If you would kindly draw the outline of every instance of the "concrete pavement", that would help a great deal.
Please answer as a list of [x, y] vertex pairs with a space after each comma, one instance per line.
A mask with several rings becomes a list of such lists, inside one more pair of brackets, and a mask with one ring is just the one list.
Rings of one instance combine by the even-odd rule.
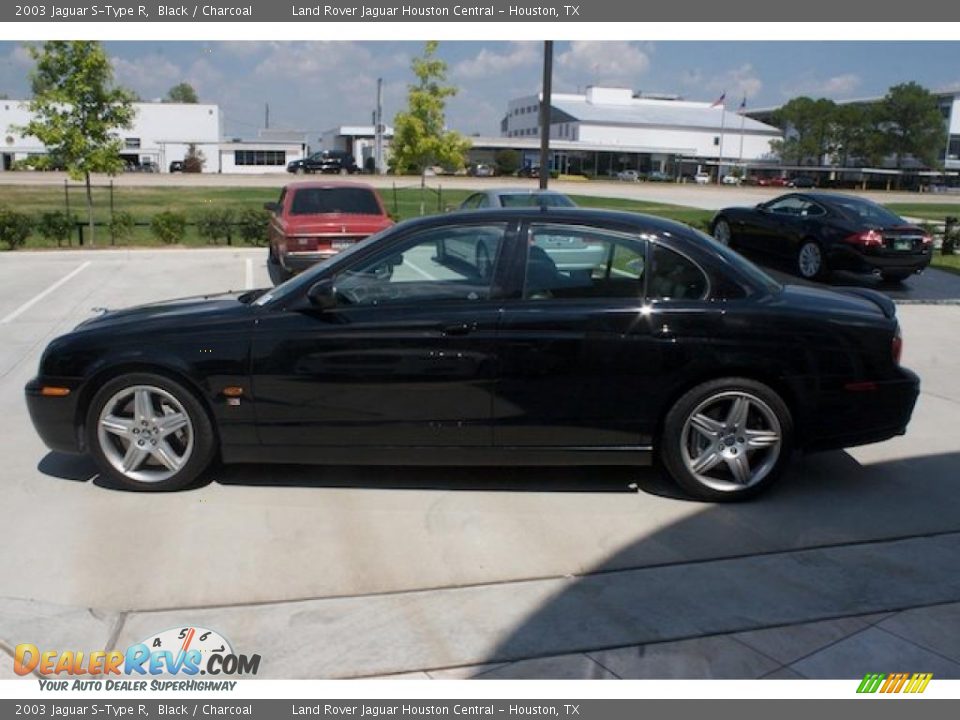
[[[870, 670], [906, 642], [955, 664], [956, 635], [936, 629], [957, 617], [945, 609], [926, 625], [917, 609], [912, 625], [882, 626], [875, 614], [957, 603], [960, 591], [951, 568], [960, 535], [960, 496], [956, 491], [960, 446], [954, 420], [960, 401], [960, 307], [904, 305], [899, 310], [905, 338], [904, 363], [921, 373], [924, 391], [908, 434], [887, 443], [800, 459], [779, 487], [755, 503], [726, 507], [688, 502], [653, 471], [624, 469], [323, 468], [252, 466], [219, 469], [206, 486], [189, 492], [149, 496], [117, 491], [99, 482], [89, 461], [49, 455], [35, 436], [23, 406], [22, 389], [48, 340], [88, 316], [91, 306], [123, 306], [172, 296], [244, 287], [250, 262], [255, 285], [267, 282], [262, 250], [20, 252], [0, 256], [0, 436], [5, 486], [0, 521], [11, 541], [0, 546], [0, 651], [26, 641], [56, 647], [113, 647], [170, 626], [208, 623], [243, 651], [263, 654], [265, 676], [367, 676], [388, 673], [480, 673], [477, 666], [521, 676], [637, 676], [652, 672], [744, 677], [793, 672], [815, 677], [840, 663], [809, 660], [832, 645], [821, 645], [792, 661], [757, 642], [737, 656], [744, 634], [838, 622], [813, 636], [850, 639], [841, 649]], [[31, 306], [23, 307], [89, 261], [82, 269]]]

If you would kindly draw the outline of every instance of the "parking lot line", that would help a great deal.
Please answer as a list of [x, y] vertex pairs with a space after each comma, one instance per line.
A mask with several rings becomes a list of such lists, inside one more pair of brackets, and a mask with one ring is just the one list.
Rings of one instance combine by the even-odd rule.
[[253, 264], [251, 258], [247, 258], [245, 261], [245, 289], [249, 290], [253, 289], [254, 284], [253, 277]]
[[0, 320], [0, 324], [7, 324], [52, 293], [64, 284], [91, 265], [93, 261], [86, 261], [75, 269], [40, 293], [21, 305], [13, 311]]

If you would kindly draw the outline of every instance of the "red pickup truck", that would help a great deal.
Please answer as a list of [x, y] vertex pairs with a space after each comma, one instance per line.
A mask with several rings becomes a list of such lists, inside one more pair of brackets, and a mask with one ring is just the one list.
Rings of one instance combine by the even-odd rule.
[[393, 224], [377, 191], [369, 185], [358, 183], [317, 181], [291, 183], [284, 187], [277, 202], [265, 204], [266, 209], [273, 213], [269, 227], [269, 261], [272, 279], [276, 282], [286, 280], [316, 263], [326, 259], [364, 238], [389, 227]]

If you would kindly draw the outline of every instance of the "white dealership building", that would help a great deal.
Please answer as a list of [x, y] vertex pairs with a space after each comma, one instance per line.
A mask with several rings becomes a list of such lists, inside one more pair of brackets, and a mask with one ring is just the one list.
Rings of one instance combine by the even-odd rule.
[[[251, 173], [285, 172], [287, 163], [303, 157], [306, 151], [305, 139], [272, 135], [267, 131], [261, 131], [261, 136], [253, 140], [223, 140], [223, 118], [219, 107], [214, 104], [151, 103], [134, 103], [135, 116], [130, 128], [118, 128], [115, 133], [122, 143], [121, 157], [130, 169], [154, 166], [161, 172], [168, 172], [172, 162], [183, 161], [191, 145], [204, 157], [203, 173]], [[34, 156], [47, 154], [47, 150], [37, 138], [21, 134], [17, 129], [30, 121], [31, 115], [26, 101], [0, 100], [0, 171], [11, 170], [19, 162]]]
[[[779, 129], [725, 108], [725, 104], [685, 100], [675, 96], [643, 95], [630, 89], [594, 86], [579, 94], [556, 93], [551, 96], [550, 123], [553, 168], [563, 172], [592, 172], [599, 175], [611, 174], [624, 169], [673, 172], [699, 165], [709, 167], [767, 160], [772, 156], [770, 143], [783, 137]], [[539, 141], [540, 94], [510, 99], [502, 122], [500, 139], [474, 138], [474, 147], [519, 149], [523, 155], [523, 164], [536, 164], [535, 156]]]

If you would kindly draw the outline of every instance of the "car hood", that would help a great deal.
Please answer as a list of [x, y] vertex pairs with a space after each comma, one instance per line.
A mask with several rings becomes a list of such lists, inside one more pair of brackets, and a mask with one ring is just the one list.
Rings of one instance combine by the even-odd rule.
[[300, 234], [327, 234], [331, 233], [348, 235], [371, 234], [391, 226], [393, 222], [388, 218], [382, 216], [339, 213], [327, 213], [325, 214], [292, 216], [287, 219], [286, 229], [287, 235]]
[[825, 315], [829, 313], [848, 315], [855, 315], [867, 318], [880, 319], [884, 318], [891, 319], [895, 316], [895, 305], [888, 297], [876, 291], [858, 287], [839, 287], [831, 289], [796, 285], [785, 285], [780, 296], [780, 302], [790, 307]]
[[[258, 291], [245, 291], [195, 296], [113, 310], [102, 308], [94, 309], [101, 314], [83, 321], [74, 329], [78, 331], [98, 329], [130, 324], [163, 324], [170, 323], [181, 327], [186, 323], [225, 318], [250, 309], [249, 301], [256, 297]], [[245, 303], [239, 299], [243, 296], [250, 296]]]

